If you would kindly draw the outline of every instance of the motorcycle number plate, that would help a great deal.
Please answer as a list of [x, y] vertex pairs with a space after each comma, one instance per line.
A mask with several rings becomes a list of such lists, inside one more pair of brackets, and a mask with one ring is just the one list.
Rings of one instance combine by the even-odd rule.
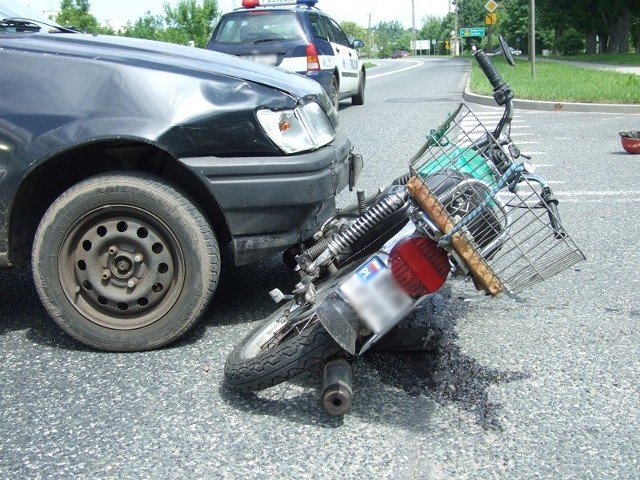
[[413, 299], [403, 290], [397, 284], [393, 278], [390, 270], [379, 257], [374, 256], [361, 266], [339, 286], [343, 296], [359, 316], [365, 325], [373, 332], [377, 334], [382, 334], [389, 330], [400, 319], [409, 312], [414, 303]]

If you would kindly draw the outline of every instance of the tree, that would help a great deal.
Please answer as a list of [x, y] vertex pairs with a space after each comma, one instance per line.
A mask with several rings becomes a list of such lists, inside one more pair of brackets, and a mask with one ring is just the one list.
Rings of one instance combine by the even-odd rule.
[[[497, 32], [503, 35], [509, 44], [517, 49], [528, 52], [528, 43], [529, 25], [528, 21], [529, 5], [529, 0], [505, 0], [500, 4], [499, 13], [499, 22], [497, 28]], [[544, 30], [537, 26], [537, 35], [539, 38], [542, 31], [544, 35]]]
[[154, 16], [149, 12], [132, 24], [128, 23], [123, 32], [123, 36], [156, 40], [185, 45], [192, 41], [198, 47], [204, 47], [208, 41], [219, 13], [216, 0], [203, 0], [201, 7], [196, 0], [180, 0], [174, 8], [168, 3], [164, 4], [165, 16]]
[[141, 17], [132, 24], [129, 21], [121, 34], [122, 36], [163, 41], [164, 21], [162, 16], [152, 16], [148, 10], [143, 17]]
[[638, 16], [633, 17], [632, 21], [631, 32], [631, 37], [636, 53], [640, 54], [640, 15], [636, 15]]
[[351, 41], [357, 39], [362, 41], [365, 43], [365, 47], [363, 49], [363, 54], [367, 57], [372, 57], [372, 39], [370, 39], [367, 30], [353, 22], [349, 21], [343, 21], [340, 25]]
[[636, 0], [537, 0], [542, 14], [539, 19], [542, 24], [554, 29], [556, 40], [560, 38], [566, 29], [574, 28], [586, 36], [586, 48], [588, 53], [595, 53], [596, 47], [596, 38], [600, 38], [601, 52], [624, 53], [629, 52], [629, 39], [634, 18], [640, 14], [640, 3]]
[[62, 0], [60, 4], [60, 13], [56, 19], [57, 23], [66, 26], [72, 27], [80, 31], [90, 33], [103, 33], [105, 29], [99, 25], [97, 19], [89, 13], [90, 8], [90, 4], [88, 0]]
[[438, 54], [446, 54], [445, 40], [450, 39], [450, 33], [454, 27], [453, 15], [449, 14], [443, 19], [437, 17], [429, 16], [423, 19], [423, 25], [421, 29], [418, 33], [418, 39], [427, 40], [437, 40], [436, 49], [433, 53]]
[[167, 27], [164, 33], [166, 42], [187, 44], [191, 41], [195, 41], [195, 46], [204, 47], [208, 41], [215, 24], [215, 21], [219, 14], [216, 0], [202, 0], [202, 6], [199, 6], [197, 0], [180, 0], [174, 9], [169, 3], [164, 4], [165, 16], [165, 20]]
[[378, 49], [378, 58], [389, 58], [395, 50], [404, 50], [409, 51], [410, 49], [412, 35], [410, 30], [405, 30], [399, 21], [386, 22], [382, 21], [375, 28], [375, 42]]

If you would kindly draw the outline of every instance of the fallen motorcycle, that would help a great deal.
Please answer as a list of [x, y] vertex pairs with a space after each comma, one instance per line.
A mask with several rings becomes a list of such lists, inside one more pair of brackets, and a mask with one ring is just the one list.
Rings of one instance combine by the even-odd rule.
[[[325, 361], [321, 402], [330, 415], [342, 415], [351, 407], [352, 361], [374, 346], [432, 294], [444, 285], [449, 275], [470, 277], [478, 289], [492, 296], [505, 292], [517, 293], [564, 270], [586, 258], [561, 224], [557, 200], [546, 181], [532, 172], [527, 160], [510, 138], [514, 94], [483, 51], [478, 50], [474, 56], [493, 87], [495, 102], [505, 110], [494, 131], [488, 131], [468, 107], [462, 103], [437, 129], [431, 131], [425, 144], [410, 161], [410, 172], [370, 201], [360, 192], [357, 208], [340, 212], [319, 231], [312, 245], [302, 245], [291, 253], [289, 261], [299, 271], [301, 278], [292, 294], [286, 295], [277, 289], [272, 292], [273, 300], [284, 303], [230, 353], [225, 366], [225, 385], [244, 391], [260, 390], [281, 383]], [[514, 62], [505, 41], [500, 37], [503, 52], [511, 66]]]

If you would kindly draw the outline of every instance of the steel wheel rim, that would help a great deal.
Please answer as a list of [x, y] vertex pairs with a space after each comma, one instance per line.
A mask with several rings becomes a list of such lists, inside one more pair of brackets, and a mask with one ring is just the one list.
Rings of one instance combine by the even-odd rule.
[[58, 279], [67, 298], [77, 311], [92, 323], [115, 330], [130, 330], [146, 327], [158, 321], [174, 306], [181, 294], [186, 278], [185, 257], [176, 236], [168, 225], [150, 212], [130, 205], [112, 205], [91, 210], [75, 222], [62, 241], [58, 257]]

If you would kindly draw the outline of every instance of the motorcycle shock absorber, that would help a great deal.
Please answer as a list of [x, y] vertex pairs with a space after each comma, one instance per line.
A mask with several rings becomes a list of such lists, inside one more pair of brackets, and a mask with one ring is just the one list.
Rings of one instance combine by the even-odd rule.
[[313, 261], [305, 270], [312, 271], [319, 265], [323, 265], [331, 261], [334, 257], [347, 251], [351, 245], [392, 214], [404, 206], [409, 194], [404, 186], [400, 186], [392, 190], [346, 228], [342, 231], [334, 235], [322, 251], [315, 250], [312, 254], [317, 252], [317, 258], [310, 256]]

